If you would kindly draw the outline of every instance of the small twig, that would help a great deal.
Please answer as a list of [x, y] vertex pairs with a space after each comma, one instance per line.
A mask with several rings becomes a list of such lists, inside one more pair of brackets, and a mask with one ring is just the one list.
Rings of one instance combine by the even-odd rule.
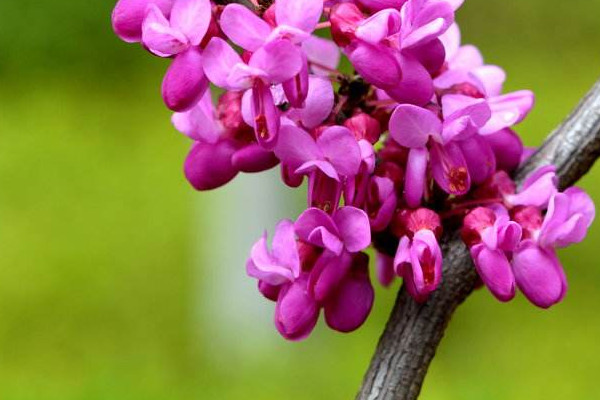
[[[470, 294], [476, 286], [478, 278], [466, 248], [460, 239], [457, 232], [446, 235], [443, 242], [444, 260], [443, 281], [439, 288], [425, 304], [418, 304], [402, 289], [397, 298], [396, 303], [364, 379], [357, 400], [415, 400], [419, 394], [430, 363], [443, 336], [445, 330], [455, 310]], [[587, 173], [600, 155], [600, 80], [595, 85], [572, 113], [548, 138], [538, 151], [516, 174], [517, 182], [521, 182], [526, 175], [540, 166], [551, 164], [556, 166], [562, 188], [570, 186]]]

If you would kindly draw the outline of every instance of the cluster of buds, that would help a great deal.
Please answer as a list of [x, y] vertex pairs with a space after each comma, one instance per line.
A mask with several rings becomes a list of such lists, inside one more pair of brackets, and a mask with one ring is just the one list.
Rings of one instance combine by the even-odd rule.
[[[510, 176], [531, 153], [512, 129], [533, 109], [534, 97], [530, 90], [503, 94], [505, 72], [499, 67], [485, 64], [477, 47], [462, 44], [454, 15], [463, 0], [284, 0], [243, 2], [225, 5], [211, 0], [119, 0], [113, 13], [113, 30], [126, 42], [140, 42], [153, 55], [173, 59], [161, 86], [166, 107], [174, 111], [173, 126], [194, 141], [184, 164], [185, 176], [196, 190], [210, 190], [228, 183], [240, 173], [254, 173], [280, 167], [282, 183], [297, 188], [307, 179], [308, 190], [307, 209], [296, 219], [279, 222], [269, 247], [266, 234], [253, 246], [246, 267], [248, 275], [258, 280], [259, 292], [275, 303], [275, 326], [286, 339], [299, 340], [311, 334], [322, 309], [328, 326], [345, 333], [359, 328], [370, 313], [374, 298], [366, 248], [375, 247], [378, 280], [386, 286], [400, 276], [416, 301], [424, 302], [441, 283], [443, 257], [440, 242], [443, 230], [460, 228], [482, 281], [501, 302], [513, 299], [517, 286], [533, 304], [546, 308], [564, 298], [567, 282], [554, 250], [582, 240], [594, 218], [594, 202], [579, 188], [559, 193], [555, 171], [551, 166], [536, 171], [518, 191]], [[355, 70], [350, 75], [337, 70], [343, 54]], [[211, 83], [218, 98], [214, 104]]]

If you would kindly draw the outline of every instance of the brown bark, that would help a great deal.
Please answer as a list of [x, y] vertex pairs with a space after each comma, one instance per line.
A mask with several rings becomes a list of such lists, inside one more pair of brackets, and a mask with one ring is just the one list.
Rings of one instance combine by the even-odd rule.
[[[443, 243], [444, 257], [443, 279], [439, 288], [425, 304], [417, 304], [403, 288], [398, 295], [395, 305], [363, 381], [357, 400], [412, 400], [418, 397], [430, 363], [443, 336], [445, 330], [455, 310], [472, 292], [477, 282], [477, 277], [468, 252], [457, 233], [446, 235]], [[570, 186], [588, 172], [600, 154], [600, 81], [598, 81], [571, 114], [546, 140], [536, 153], [516, 174], [517, 181], [521, 182], [528, 173], [540, 166], [553, 164], [557, 167], [561, 189]]]

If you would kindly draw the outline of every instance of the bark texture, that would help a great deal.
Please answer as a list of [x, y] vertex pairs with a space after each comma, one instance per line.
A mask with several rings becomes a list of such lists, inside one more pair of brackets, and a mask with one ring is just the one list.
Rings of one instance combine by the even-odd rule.
[[[477, 275], [465, 246], [456, 232], [447, 235], [443, 242], [444, 258], [443, 280], [439, 288], [425, 304], [417, 304], [403, 288], [399, 293], [391, 315], [363, 381], [357, 400], [411, 400], [417, 398], [431, 361], [455, 310], [473, 291], [477, 282]], [[540, 166], [551, 164], [556, 165], [562, 189], [570, 186], [588, 172], [600, 154], [600, 81], [598, 81], [571, 114], [547, 139], [534, 155], [516, 174], [517, 182], [521, 182], [527, 174]]]

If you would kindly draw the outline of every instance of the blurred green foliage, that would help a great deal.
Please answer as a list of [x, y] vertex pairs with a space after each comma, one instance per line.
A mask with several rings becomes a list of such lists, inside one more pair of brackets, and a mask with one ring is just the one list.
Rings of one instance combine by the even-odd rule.
[[[180, 171], [188, 143], [172, 129], [158, 93], [165, 63], [115, 39], [109, 26], [112, 1], [1, 0], [0, 11], [0, 398], [8, 400], [70, 399], [348, 399], [354, 395], [394, 300], [396, 288], [378, 291], [374, 312], [363, 329], [351, 335], [339, 335], [320, 326], [310, 340], [297, 344], [283, 342], [269, 323], [273, 305], [260, 301], [257, 335], [221, 316], [245, 312], [234, 307], [259, 298], [241, 299], [235, 287], [212, 287], [215, 281], [209, 258], [236, 247], [226, 238], [246, 220], [230, 218], [219, 202], [234, 192], [198, 194], [189, 189]], [[600, 331], [597, 248], [600, 238], [600, 225], [596, 224], [586, 242], [561, 254], [571, 285], [566, 301], [547, 312], [536, 309], [521, 298], [505, 306], [483, 291], [474, 294], [458, 312], [451, 324], [424, 386], [423, 399], [558, 399], [594, 398], [598, 392], [595, 380], [600, 367]], [[465, 41], [479, 45], [490, 63], [502, 65], [509, 74], [507, 89], [535, 89], [539, 103], [531, 116], [519, 129], [528, 145], [536, 145], [561, 120], [594, 81], [600, 69], [600, 0], [542, 1], [469, 0], [459, 14]], [[598, 169], [581, 183], [599, 201]], [[243, 276], [243, 264], [217, 266], [229, 276]], [[240, 277], [247, 290], [255, 284]], [[243, 207], [244, 201], [228, 200]]]

